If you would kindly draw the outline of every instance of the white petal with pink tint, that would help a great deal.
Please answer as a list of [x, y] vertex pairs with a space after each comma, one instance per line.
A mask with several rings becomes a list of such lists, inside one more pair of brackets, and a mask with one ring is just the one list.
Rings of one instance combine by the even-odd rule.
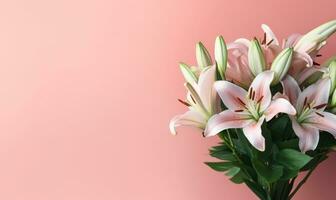
[[320, 69], [314, 66], [312, 67], [306, 68], [301, 71], [298, 75], [298, 79], [297, 80], [298, 84], [302, 84], [305, 80], [315, 73], [320, 71], [322, 74], [323, 70], [322, 68]]
[[318, 129], [329, 132], [330, 133], [336, 138], [336, 115], [333, 114], [328, 112], [321, 112], [322, 116], [315, 114], [314, 117], [310, 118], [308, 121], [317, 127]]
[[264, 120], [264, 117], [262, 117], [257, 121], [259, 122], [254, 121], [247, 126], [243, 128], [243, 130], [244, 134], [249, 141], [252, 145], [253, 146], [260, 151], [264, 151], [265, 149], [265, 140], [262, 134], [261, 126]]
[[307, 63], [306, 66], [309, 67], [313, 66], [314, 62], [313, 64], [313, 60], [310, 55], [305, 52], [299, 52], [295, 51], [294, 57], [293, 60], [294, 65], [293, 63], [294, 66], [295, 64], [295, 62], [299, 62], [303, 60], [304, 61]]
[[289, 101], [283, 98], [279, 98], [274, 100], [273, 100], [270, 105], [266, 110], [264, 114], [266, 117], [266, 121], [268, 121], [272, 119], [275, 116], [280, 113], [285, 113], [289, 115], [294, 115], [296, 114], [296, 110], [295, 109]]
[[217, 114], [211, 117], [208, 121], [204, 134], [206, 137], [213, 136], [224, 130], [232, 128], [241, 128], [246, 126], [250, 123], [253, 122], [245, 114], [237, 113], [229, 110], [225, 110], [219, 114]]
[[205, 128], [205, 124], [206, 122], [203, 116], [198, 112], [194, 110], [190, 110], [185, 113], [181, 115], [175, 116], [170, 122], [169, 127], [172, 134], [175, 135], [177, 134], [176, 129], [177, 127], [182, 126], [192, 126], [197, 128], [204, 129]]
[[301, 92], [300, 88], [295, 79], [288, 75], [281, 81], [283, 88], [283, 94], [285, 94], [288, 98], [291, 103], [295, 106], [298, 97]]
[[206, 109], [211, 113], [211, 108], [214, 102], [214, 92], [213, 85], [216, 79], [216, 68], [215, 66], [211, 66], [211, 67], [204, 69], [199, 78], [198, 83], [199, 95]]
[[302, 37], [300, 34], [293, 34], [289, 36], [285, 42], [285, 46], [283, 47], [286, 48], [293, 47], [298, 40]]
[[216, 81], [214, 86], [216, 90], [226, 107], [231, 110], [239, 110], [244, 108], [245, 100], [247, 92], [245, 90], [238, 86], [227, 81]]
[[279, 45], [279, 43], [275, 35], [271, 29], [270, 28], [270, 27], [265, 24], [262, 24], [261, 27], [266, 34], [267, 42], [265, 43], [271, 42], [269, 41], [273, 40], [273, 42], [275, 45]]
[[270, 89], [270, 85], [273, 80], [274, 74], [274, 72], [270, 71], [265, 71], [265, 72], [258, 74], [251, 84], [250, 89], [253, 89], [255, 92], [255, 99], [257, 100], [261, 99], [260, 104], [260, 110], [263, 111], [268, 107], [271, 101], [272, 97], [271, 91]]
[[311, 150], [315, 150], [318, 144], [319, 138], [319, 130], [309, 125], [304, 123], [300, 124], [294, 119], [292, 119], [292, 126], [295, 133], [299, 138], [299, 146], [301, 151], [304, 152]]
[[300, 95], [297, 101], [297, 105], [296, 107], [298, 112], [301, 112], [302, 108], [306, 98], [308, 99], [306, 101], [309, 103], [313, 102], [315, 106], [328, 103], [329, 93], [331, 82], [329, 78], [325, 78], [306, 88]]

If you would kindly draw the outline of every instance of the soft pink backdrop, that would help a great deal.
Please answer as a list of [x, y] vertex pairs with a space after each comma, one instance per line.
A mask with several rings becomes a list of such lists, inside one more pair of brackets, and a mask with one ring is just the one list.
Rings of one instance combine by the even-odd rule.
[[[183, 112], [185, 108], [175, 100], [184, 97], [183, 80], [176, 63], [181, 60], [194, 64], [194, 43], [201, 40], [212, 50], [215, 36], [222, 33], [228, 42], [237, 37], [261, 36], [260, 23], [268, 23], [281, 38], [292, 32], [302, 33], [323, 22], [335, 18], [336, 3], [332, 0], [315, 1], [299, 0], [265, 1], [219, 0], [213, 1], [151, 0], [93, 1], [65, 0], [52, 1], [38, 0], [0, 1], [0, 199], [9, 200], [189, 200], [257, 199], [244, 186], [231, 184], [224, 175], [211, 170], [201, 163], [210, 159], [207, 153], [208, 148], [217, 142], [217, 138], [203, 139], [195, 130], [183, 129], [178, 137], [170, 136], [168, 129], [168, 121], [173, 115]], [[319, 168], [296, 198], [300, 200], [334, 199], [333, 190], [336, 184], [336, 156], [334, 155]], [[324, 58], [336, 51], [336, 35], [324, 51]]]

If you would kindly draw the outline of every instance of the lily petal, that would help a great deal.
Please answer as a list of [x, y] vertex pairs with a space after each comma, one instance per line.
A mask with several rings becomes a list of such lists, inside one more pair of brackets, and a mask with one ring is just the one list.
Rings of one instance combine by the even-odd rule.
[[299, 138], [299, 147], [301, 151], [305, 153], [307, 151], [311, 150], [315, 150], [318, 144], [319, 138], [319, 131], [318, 129], [308, 125], [309, 124], [304, 123], [300, 124], [297, 122], [295, 118], [292, 118], [292, 126], [295, 133]]
[[264, 114], [266, 117], [266, 121], [268, 121], [272, 119], [275, 116], [280, 113], [285, 113], [289, 115], [294, 115], [296, 114], [296, 110], [295, 109], [289, 101], [283, 98], [279, 98], [274, 100], [273, 100], [270, 105], [266, 110]]
[[238, 39], [237, 39], [233, 42], [235, 43], [244, 45], [246, 47], [246, 51], [248, 51], [248, 47], [249, 47], [251, 42], [249, 42], [251, 41], [245, 38], [240, 38]]
[[215, 74], [216, 76], [216, 68], [215, 66], [211, 66], [211, 67], [204, 69], [200, 75], [198, 83], [199, 93], [199, 95], [206, 109], [211, 113], [212, 111], [211, 109], [213, 104], [214, 104], [213, 100], [215, 99], [215, 92], [213, 88], [213, 85], [216, 79]]
[[304, 90], [300, 95], [298, 98], [296, 107], [298, 112], [301, 112], [302, 109], [304, 105], [303, 105], [305, 101], [308, 103], [314, 102], [314, 105], [319, 105], [328, 103], [329, 94], [331, 83], [330, 79], [328, 78], [324, 78], [316, 83], [311, 85]]
[[274, 74], [274, 72], [270, 71], [265, 71], [265, 72], [258, 74], [252, 83], [250, 89], [253, 89], [255, 92], [255, 98], [256, 100], [260, 100], [260, 110], [263, 111], [268, 107], [271, 101], [272, 96], [270, 88], [270, 85], [273, 80]]
[[295, 79], [288, 75], [281, 81], [283, 88], [283, 92], [288, 98], [290, 102], [294, 105], [296, 105], [296, 102], [298, 97], [301, 92], [300, 88], [298, 84], [295, 80]]
[[298, 40], [302, 37], [300, 34], [293, 34], [289, 36], [285, 42], [285, 46], [283, 47], [286, 48], [293, 47]]
[[252, 122], [254, 120], [249, 119], [247, 115], [246, 114], [238, 113], [228, 110], [226, 110], [218, 114], [212, 116], [208, 121], [204, 134], [206, 137], [213, 136], [224, 130], [232, 128], [241, 128], [246, 126]]
[[311, 56], [305, 52], [295, 52], [293, 62], [294, 67], [295, 65], [295, 63], [305, 61], [306, 63], [306, 67], [310, 67], [314, 65], [314, 64], [313, 60]]
[[243, 129], [244, 134], [249, 141], [252, 145], [253, 146], [260, 151], [264, 151], [265, 149], [265, 140], [262, 134], [261, 126], [264, 120], [264, 117], [262, 117], [257, 121], [259, 122], [254, 121], [245, 127]]
[[245, 90], [238, 86], [227, 81], [217, 81], [214, 86], [216, 90], [226, 107], [232, 111], [243, 109], [245, 104], [245, 100], [247, 92]]
[[271, 41], [272, 39], [273, 41], [273, 43], [277, 45], [279, 45], [279, 44], [278, 40], [273, 32], [270, 28], [270, 27], [265, 24], [262, 24], [261, 27], [266, 34], [266, 36], [268, 40], [265, 42], [267, 43]]
[[204, 129], [205, 125], [206, 122], [204, 117], [198, 112], [194, 110], [190, 110], [185, 113], [181, 115], [178, 115], [171, 119], [169, 126], [170, 130], [173, 135], [175, 135], [177, 134], [176, 129], [177, 127], [182, 126], [192, 126], [200, 129]]
[[324, 68], [318, 68], [314, 66], [313, 67], [305, 68], [298, 74], [298, 78], [297, 80], [300, 85], [304, 83], [305, 83], [306, 80], [309, 81], [309, 79], [312, 79], [312, 75], [315, 74], [316, 74], [315, 76], [320, 74], [322, 77]]
[[321, 112], [322, 116], [314, 114], [316, 115], [314, 117], [309, 119], [309, 123], [311, 123], [319, 129], [330, 133], [336, 138], [336, 115], [328, 112]]

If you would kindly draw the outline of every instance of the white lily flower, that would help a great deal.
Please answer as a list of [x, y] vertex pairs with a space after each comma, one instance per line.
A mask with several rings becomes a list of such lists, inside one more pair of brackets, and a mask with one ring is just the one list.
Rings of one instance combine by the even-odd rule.
[[192, 76], [190, 78], [191, 82], [186, 82], [184, 86], [188, 89], [187, 101], [178, 100], [182, 103], [188, 107], [189, 111], [181, 115], [175, 116], [170, 122], [170, 130], [173, 135], [176, 135], [176, 127], [181, 126], [192, 126], [198, 128], [202, 130], [204, 129], [209, 118], [214, 114], [218, 112], [217, 100], [216, 93], [213, 87], [213, 85], [216, 80], [216, 66], [210, 66], [210, 67], [203, 69], [199, 77], [197, 83]]
[[232, 128], [242, 128], [245, 136], [255, 148], [261, 151], [265, 151], [265, 140], [262, 135], [261, 126], [265, 119], [267, 122], [279, 113], [286, 113], [290, 115], [295, 115], [296, 111], [289, 101], [283, 98], [272, 100], [272, 95], [270, 89], [270, 85], [274, 77], [274, 73], [270, 71], [266, 71], [257, 75], [257, 76], [253, 81], [248, 91], [228, 81], [217, 81], [215, 84], [215, 88], [223, 102], [228, 109], [220, 113], [215, 115], [209, 119], [205, 132], [205, 136], [213, 136], [224, 130]]
[[328, 104], [329, 92], [331, 83], [329, 78], [325, 78], [308, 87], [301, 92], [300, 88], [295, 80], [292, 77], [288, 76], [282, 81], [284, 93], [292, 104], [295, 105], [297, 112], [296, 116], [291, 116], [292, 126], [295, 133], [299, 138], [299, 146], [302, 152], [305, 152], [309, 150], [315, 150], [318, 144], [319, 138], [319, 130], [330, 132], [336, 138], [336, 115], [329, 112], [324, 111]]

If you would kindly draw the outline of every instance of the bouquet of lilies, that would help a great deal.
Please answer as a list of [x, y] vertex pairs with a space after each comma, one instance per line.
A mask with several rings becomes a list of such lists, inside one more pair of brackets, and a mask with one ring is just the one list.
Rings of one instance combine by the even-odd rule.
[[319, 50], [326, 44], [326, 40], [336, 31], [336, 19], [314, 29], [304, 35], [292, 34], [281, 43], [267, 25], [261, 25], [265, 35], [260, 39], [255, 38], [251, 40], [240, 38], [226, 45], [222, 36], [218, 36], [215, 41], [214, 60], [212, 60], [209, 53], [200, 41], [196, 46], [196, 54], [197, 66], [189, 66], [184, 63], [180, 63], [180, 68], [185, 79], [185, 86], [187, 90], [186, 100], [178, 100], [189, 109], [184, 114], [176, 116], [172, 119], [169, 126], [172, 134], [176, 135], [176, 127], [181, 126], [192, 126], [198, 128], [204, 137], [208, 137], [218, 135], [221, 141], [218, 146], [210, 148], [210, 155], [220, 161], [205, 163], [211, 168], [220, 172], [225, 172], [232, 182], [239, 184], [244, 182], [261, 200], [286, 200], [291, 199], [307, 180], [313, 171], [328, 155], [336, 146], [336, 57], [329, 59], [322, 64], [317, 63], [320, 56]]

